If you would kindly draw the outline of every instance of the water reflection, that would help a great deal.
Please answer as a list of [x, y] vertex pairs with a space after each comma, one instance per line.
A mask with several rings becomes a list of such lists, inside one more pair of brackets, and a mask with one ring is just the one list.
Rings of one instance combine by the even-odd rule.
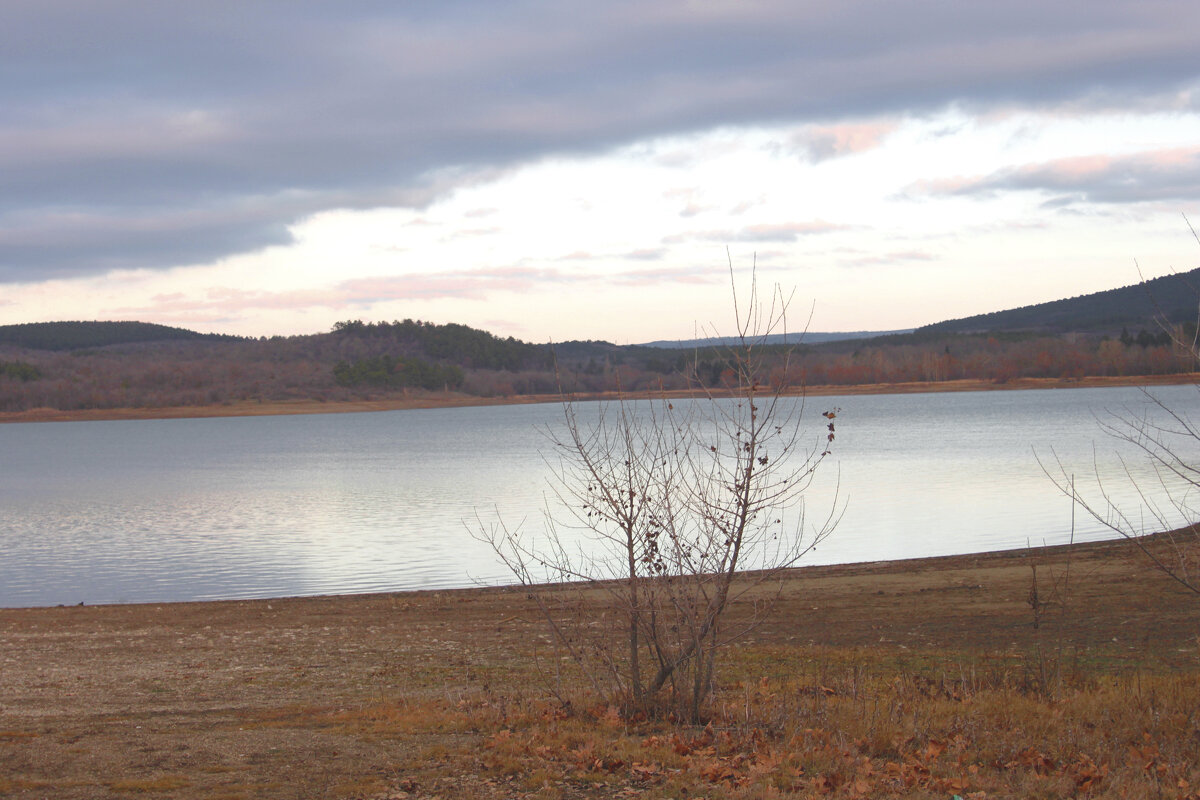
[[[506, 580], [508, 576], [463, 523], [476, 513], [538, 528], [547, 492], [546, 440], [534, 429], [557, 421], [558, 407], [545, 405], [282, 417], [0, 425], [0, 606], [203, 599], [451, 587]], [[832, 563], [979, 551], [1065, 541], [1070, 534], [1071, 506], [1043, 474], [1032, 453], [1056, 451], [1066, 464], [1084, 474], [1092, 468], [1094, 442], [1102, 469], [1115, 470], [1114, 443], [1099, 436], [1092, 413], [1124, 405], [1145, 406], [1137, 390], [1108, 389], [818, 398], [809, 403], [809, 419], [817, 435], [821, 408], [841, 406], [834, 460], [820, 473], [807, 502], [811, 517], [826, 512], [838, 482], [849, 507], [836, 533], [805, 561]], [[1195, 397], [1191, 387], [1168, 387], [1155, 392], [1179, 408]], [[1079, 518], [1077, 540], [1106, 535], [1097, 523]]]

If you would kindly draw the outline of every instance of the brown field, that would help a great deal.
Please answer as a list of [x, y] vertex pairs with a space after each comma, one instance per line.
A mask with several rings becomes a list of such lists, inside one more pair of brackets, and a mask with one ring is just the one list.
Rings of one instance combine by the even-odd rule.
[[[224, 404], [154, 408], [87, 409], [66, 411], [52, 408], [38, 408], [17, 412], [0, 412], [0, 423], [222, 417], [387, 411], [405, 409], [559, 402], [559, 395], [553, 394], [482, 397], [450, 392], [432, 392], [415, 390], [395, 396], [372, 400], [323, 402], [310, 400], [232, 402]], [[809, 396], [1042, 389], [1200, 384], [1200, 373], [1181, 373], [1167, 375], [1066, 378], [1018, 378], [1001, 383], [977, 379], [925, 382], [823, 386], [809, 386], [802, 392]], [[616, 393], [578, 394], [580, 400], [615, 399]], [[654, 395], [673, 398], [693, 396], [689, 391], [670, 391]]]
[[[561, 666], [522, 590], [486, 589], [259, 601], [0, 610], [0, 796], [18, 798], [501, 798], [1042, 797], [1196, 798], [1200, 787], [1200, 600], [1177, 591], [1126, 542], [1047, 550], [796, 570], [786, 575], [774, 614], [723, 659], [710, 723], [703, 728], [621, 716], [579, 688], [567, 687], [574, 709], [564, 711], [549, 691]], [[1042, 597], [1052, 599], [1036, 629], [1028, 600], [1035, 563]], [[606, 625], [600, 598], [588, 616]], [[730, 612], [736, 617], [750, 612], [744, 602]]]

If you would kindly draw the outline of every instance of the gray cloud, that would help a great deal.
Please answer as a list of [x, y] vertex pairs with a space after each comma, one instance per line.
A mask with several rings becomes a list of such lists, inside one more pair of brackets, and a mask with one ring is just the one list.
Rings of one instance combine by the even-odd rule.
[[666, 248], [657, 247], [655, 248], [641, 248], [626, 252], [621, 257], [626, 260], [645, 261], [654, 261], [661, 260], [666, 254]]
[[836, 232], [850, 229], [850, 226], [825, 222], [820, 219], [808, 222], [751, 225], [742, 229], [731, 237], [726, 237], [737, 241], [748, 242], [795, 242], [801, 237]]
[[[323, 208], [422, 205], [478, 173], [542, 154], [589, 151], [651, 135], [754, 122], [858, 119], [965, 104], [1132, 104], [1177, 91], [1200, 76], [1194, 45], [1200, 6], [1166, 0], [995, 4], [816, 2], [694, 3], [677, 0], [616, 0], [610, 3], [350, 2], [321, 4], [219, 0], [198, 4], [159, 3], [152, 0], [44, 0], [7, 5], [0, 33], [0, 282], [93, 273], [119, 266], [167, 267], [287, 242], [286, 226]], [[819, 136], [806, 145], [817, 158], [872, 145], [866, 137]]]
[[1200, 148], [1179, 148], [1119, 156], [1085, 156], [1061, 159], [1001, 170], [989, 175], [923, 182], [910, 188], [909, 192], [951, 195], [990, 195], [1002, 191], [1038, 191], [1051, 195], [1043, 204], [1050, 208], [1062, 208], [1082, 202], [1103, 204], [1172, 201], [1194, 202], [1200, 199]]
[[898, 127], [897, 122], [886, 120], [880, 121], [814, 126], [798, 135], [795, 144], [810, 160], [817, 162], [868, 151], [881, 146], [886, 137]]

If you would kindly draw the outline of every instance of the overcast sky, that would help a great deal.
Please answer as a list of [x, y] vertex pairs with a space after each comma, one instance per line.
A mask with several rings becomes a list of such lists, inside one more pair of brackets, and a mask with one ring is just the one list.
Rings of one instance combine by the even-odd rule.
[[0, 14], [0, 324], [65, 319], [134, 319], [251, 336], [321, 332], [343, 318], [451, 320], [534, 341], [596, 338], [625, 343], [730, 329], [728, 256], [742, 279], [756, 261], [760, 283], [795, 288], [797, 328], [812, 310], [812, 330], [893, 329], [1111, 288], [1147, 278], [1196, 266], [1200, 251], [1181, 215], [1200, 223], [1200, 4], [1178, 0], [821, 2], [622, 0], [606, 2], [218, 2], [14, 0]]

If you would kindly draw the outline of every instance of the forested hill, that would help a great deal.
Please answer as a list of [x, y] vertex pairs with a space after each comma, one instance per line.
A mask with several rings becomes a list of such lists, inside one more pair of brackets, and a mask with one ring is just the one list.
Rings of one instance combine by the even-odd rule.
[[1200, 292], [1200, 268], [1188, 272], [1161, 277], [1121, 288], [1065, 299], [932, 324], [918, 329], [917, 333], [959, 333], [1032, 332], [1048, 334], [1079, 333], [1115, 336], [1125, 327], [1154, 327], [1156, 323], [1182, 324], [1195, 323]]
[[363, 340], [389, 346], [389, 352], [411, 357], [416, 356], [447, 362], [466, 368], [483, 368], [513, 370], [550, 368], [551, 354], [547, 347], [530, 344], [511, 337], [502, 338], [485, 331], [454, 323], [440, 324], [407, 319], [403, 321], [368, 323], [358, 320], [335, 323], [332, 335], [337, 338]]
[[[441, 324], [406, 319], [392, 322], [341, 321], [329, 332], [308, 335], [240, 338], [140, 322], [60, 322], [0, 326], [0, 412], [52, 409], [151, 408], [300, 400], [331, 402], [382, 398], [416, 392], [450, 392], [483, 397], [508, 397], [569, 392], [653, 391], [727, 387], [736, 378], [727, 348], [710, 341], [695, 349], [667, 349], [589, 341], [534, 344], [453, 323]], [[1166, 375], [1196, 370], [1195, 352], [1181, 344], [1193, 334], [1200, 275], [1199, 270], [1121, 289], [928, 326], [913, 333], [788, 346], [764, 346], [755, 350], [772, 385], [835, 386], [964, 380], [1006, 381], [1023, 378], [1081, 379], [1086, 376]], [[1157, 321], [1163, 318], [1179, 327], [1167, 332]]]
[[219, 334], [204, 334], [185, 329], [135, 321], [67, 321], [60, 322], [31, 323], [0, 326], [0, 343], [35, 350], [76, 350], [134, 343], [193, 340], [219, 340], [232, 341], [238, 338]]

